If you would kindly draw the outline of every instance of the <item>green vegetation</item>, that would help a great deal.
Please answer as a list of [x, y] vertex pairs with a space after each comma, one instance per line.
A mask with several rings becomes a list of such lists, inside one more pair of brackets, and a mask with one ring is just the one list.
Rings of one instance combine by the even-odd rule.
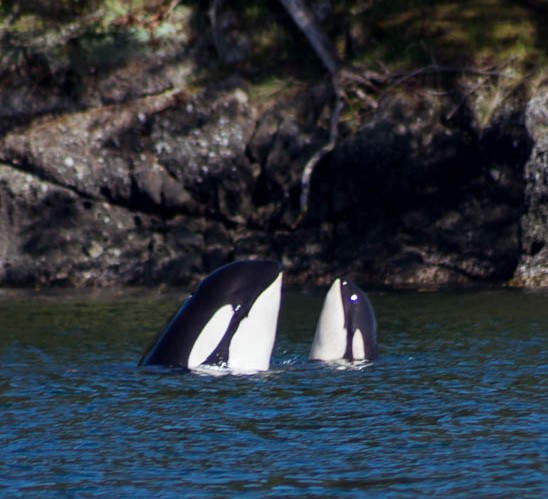
[[[137, 44], [146, 45], [165, 36], [178, 36], [177, 30], [166, 29], [164, 20], [171, 11], [171, 3], [165, 0], [144, 1], [144, 0], [30, 0], [23, 2], [16, 0], [4, 1], [0, 5], [0, 40], [4, 54], [11, 49], [24, 49], [40, 52], [58, 50], [67, 43], [77, 43], [84, 46], [90, 41], [87, 55], [94, 58], [93, 52], [104, 46], [121, 41], [123, 47], [125, 40], [132, 40]], [[179, 14], [187, 8], [182, 1], [178, 6]]]
[[[498, 71], [511, 77], [514, 85], [525, 78], [543, 73], [547, 65], [548, 6], [540, 0], [342, 0], [331, 2], [321, 21], [343, 61], [378, 71], [408, 72], [429, 66], [437, 66]], [[53, 53], [70, 42], [77, 40], [84, 62], [119, 61], [142, 50], [155, 50], [159, 40], [182, 37], [181, 14], [192, 17], [190, 25], [196, 32], [191, 36], [198, 37], [210, 30], [209, 2], [158, 0], [3, 0], [0, 4], [0, 39], [2, 46], [0, 69], [16, 61], [21, 50]], [[217, 64], [208, 59], [207, 70], [237, 71], [256, 84], [270, 88], [273, 82], [290, 78], [304, 80], [320, 78], [324, 71], [306, 41], [277, 0], [233, 0], [221, 3], [222, 26], [220, 34], [223, 47], [230, 51], [231, 45], [241, 47], [237, 57], [217, 58]], [[455, 75], [436, 74], [436, 84], [446, 88], [455, 84]]]
[[347, 47], [356, 60], [363, 60], [367, 62], [381, 61], [387, 65], [408, 69], [430, 63], [471, 65], [477, 67], [503, 65], [511, 59], [527, 67], [540, 63], [546, 56], [546, 42], [541, 35], [540, 14], [526, 3], [513, 0], [430, 0], [413, 1], [393, 0], [389, 2], [337, 2], [340, 18], [347, 23], [347, 31], [356, 46]]

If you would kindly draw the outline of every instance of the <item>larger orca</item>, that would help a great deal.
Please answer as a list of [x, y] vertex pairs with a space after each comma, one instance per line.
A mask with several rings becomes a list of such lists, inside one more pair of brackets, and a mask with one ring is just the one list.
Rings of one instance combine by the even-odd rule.
[[365, 292], [351, 281], [343, 279], [336, 279], [329, 290], [324, 301], [310, 353], [309, 358], [315, 360], [333, 361], [343, 359], [350, 361], [359, 360], [373, 360], [377, 355], [377, 328], [374, 310]]
[[281, 298], [282, 271], [279, 262], [268, 260], [237, 261], [219, 268], [202, 280], [195, 292], [184, 301], [174, 316], [161, 331], [139, 361], [139, 365], [164, 365], [192, 369], [202, 366], [223, 366], [236, 371], [260, 371], [268, 369], [275, 339]]

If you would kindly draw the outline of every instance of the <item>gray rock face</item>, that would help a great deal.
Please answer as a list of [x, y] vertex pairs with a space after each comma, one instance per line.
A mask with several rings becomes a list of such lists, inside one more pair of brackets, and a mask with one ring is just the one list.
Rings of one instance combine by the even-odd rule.
[[[323, 166], [322, 178], [317, 181], [313, 202], [318, 214], [331, 225], [330, 254], [341, 272], [352, 273], [354, 278], [397, 286], [443, 284], [463, 284], [477, 282], [503, 282], [511, 277], [520, 255], [519, 227], [523, 203], [523, 165], [529, 151], [529, 143], [521, 116], [508, 113], [481, 136], [474, 130], [464, 109], [450, 120], [445, 118], [452, 103], [438, 99], [413, 97], [403, 94], [383, 101], [377, 113], [360, 131], [343, 142]], [[511, 135], [514, 147], [505, 146]], [[506, 154], [500, 154], [500, 147], [507, 147]]]
[[[313, 177], [309, 217], [299, 219], [300, 172], [307, 158], [325, 141], [325, 134], [309, 116], [318, 116], [322, 105], [317, 88], [278, 103], [261, 113], [250, 104], [240, 80], [230, 80], [192, 95], [173, 91], [45, 120], [7, 133], [1, 142], [0, 193], [0, 283], [4, 285], [56, 285], [186, 284], [234, 258], [271, 257], [283, 260], [290, 282], [329, 282], [333, 276], [343, 274], [363, 282], [401, 286], [444, 285], [507, 281], [514, 275], [522, 243], [527, 252], [520, 266], [521, 276], [531, 272], [533, 261], [545, 273], [546, 189], [545, 137], [540, 133], [526, 169], [527, 189], [524, 185], [523, 165], [531, 149], [521, 115], [509, 112], [480, 137], [463, 113], [448, 121], [444, 114], [450, 103], [400, 94], [386, 99], [358, 133], [348, 135], [318, 167]], [[526, 192], [529, 210], [523, 219], [524, 239], [520, 241], [520, 224]]]
[[364, 284], [404, 286], [459, 285], [508, 282], [530, 286], [547, 285], [548, 234], [547, 211], [547, 94], [543, 90], [529, 102], [525, 121], [525, 97], [504, 103], [480, 131], [471, 110], [446, 96], [418, 95], [406, 90], [389, 93], [354, 131], [342, 124], [339, 145], [319, 163], [312, 177], [309, 209], [305, 218], [300, 214], [301, 173], [306, 162], [326, 141], [331, 89], [323, 83], [281, 93], [266, 104], [249, 98], [247, 82], [235, 76], [205, 82], [200, 89], [188, 87], [185, 79], [194, 70], [189, 48], [174, 46], [162, 62], [148, 56], [140, 66], [135, 59], [88, 74], [81, 70], [75, 95], [62, 94], [60, 69], [42, 81], [34, 95], [17, 82], [4, 80], [0, 149], [0, 286], [62, 285], [73, 286], [167, 284], [187, 286], [220, 265], [238, 258], [277, 258], [284, 263], [287, 283], [327, 283], [340, 274]]
[[526, 121], [527, 129], [535, 144], [530, 157], [525, 167], [525, 178], [526, 182], [525, 197], [525, 211], [522, 221], [522, 246], [523, 253], [516, 273], [515, 284], [533, 287], [548, 287], [548, 86], [544, 86], [529, 102], [527, 108]]
[[231, 250], [224, 224], [238, 226], [249, 212], [253, 172], [245, 156], [245, 145], [253, 128], [242, 91], [230, 89], [205, 98], [182, 100], [180, 95], [169, 92], [119, 105], [63, 116], [6, 135], [1, 146], [4, 163], [0, 167], [0, 229], [2, 233], [0, 283], [12, 285], [49, 284], [95, 285], [187, 282], [209, 266], [230, 260]]

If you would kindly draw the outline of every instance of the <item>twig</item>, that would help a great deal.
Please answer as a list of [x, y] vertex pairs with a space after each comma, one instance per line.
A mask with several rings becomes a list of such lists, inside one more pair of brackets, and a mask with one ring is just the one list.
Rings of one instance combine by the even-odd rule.
[[151, 17], [147, 23], [147, 28], [151, 31], [155, 30], [161, 22], [165, 20], [179, 4], [182, 0], [171, 0], [171, 2], [161, 9], [154, 15]]
[[470, 96], [482, 87], [485, 83], [485, 81], [481, 81], [476, 84], [463, 95], [460, 100], [446, 116], [446, 119], [451, 120], [466, 101]]
[[503, 77], [511, 77], [511, 75], [495, 70], [485, 70], [467, 67], [457, 67], [434, 65], [430, 65], [405, 73], [394, 73], [389, 76], [390, 79], [397, 78], [389, 87], [392, 88], [402, 84], [403, 83], [408, 80], [424, 74], [444, 72], [449, 73], [463, 73], [472, 74], [480, 76]]

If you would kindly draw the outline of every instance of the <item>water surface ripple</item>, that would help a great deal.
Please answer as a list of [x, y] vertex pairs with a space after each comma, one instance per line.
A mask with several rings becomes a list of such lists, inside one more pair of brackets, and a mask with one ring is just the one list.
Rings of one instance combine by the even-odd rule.
[[286, 295], [271, 371], [251, 376], [218, 376], [189, 374], [162, 368], [136, 368], [136, 363], [146, 345], [179, 303], [180, 295], [151, 293], [79, 294], [74, 296], [0, 295], [0, 360], [1, 426], [0, 496], [13, 497], [186, 497], [232, 496], [243, 497], [364, 497], [417, 497], [422, 495], [461, 497], [546, 497], [548, 493], [548, 424], [546, 399], [548, 372], [548, 294], [486, 291], [470, 293], [371, 293], [379, 324], [380, 357], [373, 365], [350, 368], [306, 361], [323, 295], [291, 292]]

